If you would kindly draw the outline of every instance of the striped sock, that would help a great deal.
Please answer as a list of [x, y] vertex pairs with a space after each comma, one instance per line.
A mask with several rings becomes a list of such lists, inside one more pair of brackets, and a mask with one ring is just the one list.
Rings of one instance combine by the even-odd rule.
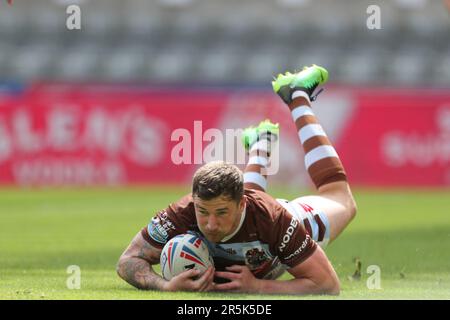
[[267, 187], [267, 180], [266, 169], [269, 163], [269, 159], [270, 153], [269, 154], [270, 143], [267, 138], [263, 138], [252, 145], [249, 152], [249, 160], [246, 166], [244, 173], [244, 187], [247, 188], [260, 190], [265, 191]]
[[305, 165], [310, 176], [317, 188], [325, 184], [337, 181], [346, 181], [347, 179], [345, 171], [336, 151], [329, 140], [321, 126], [318, 122], [311, 108], [309, 95], [303, 91], [299, 90], [292, 94], [293, 101], [288, 105], [297, 128], [299, 137], [305, 153]]

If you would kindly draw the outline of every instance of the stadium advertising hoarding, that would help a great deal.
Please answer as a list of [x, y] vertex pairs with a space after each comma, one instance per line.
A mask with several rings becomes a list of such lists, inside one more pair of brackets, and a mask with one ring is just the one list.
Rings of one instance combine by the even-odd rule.
[[[272, 178], [276, 181], [296, 185], [309, 182], [304, 169], [297, 135], [289, 114], [275, 95], [265, 90], [250, 89], [246, 91], [229, 89], [152, 89], [137, 87], [70, 85], [36, 85], [19, 94], [3, 92], [0, 96], [0, 183], [23, 185], [115, 185], [139, 183], [178, 183], [189, 182], [195, 168], [209, 159], [204, 154], [222, 156], [231, 161], [236, 160], [240, 142], [236, 136], [226, 134], [228, 129], [242, 128], [266, 118], [282, 123], [279, 173]], [[331, 88], [313, 104], [318, 115], [341, 156], [353, 184], [366, 185], [429, 185], [441, 186], [450, 185], [450, 93], [441, 91], [363, 90], [344, 88]], [[210, 148], [216, 143], [221, 143], [220, 148]]]
[[387, 90], [378, 92], [374, 91], [362, 92], [358, 94], [358, 105], [340, 136], [339, 146], [341, 153], [341, 157], [350, 172], [351, 179], [357, 184], [382, 186], [386, 185], [415, 186], [450, 186], [450, 94], [439, 91], [417, 91]]
[[1, 143], [0, 150], [1, 182], [23, 185], [38, 185], [42, 184], [57, 185], [64, 184], [87, 185], [103, 184], [112, 185], [149, 182], [182, 182], [189, 178], [190, 173], [184, 166], [174, 164], [171, 160], [171, 133], [178, 128], [190, 127], [196, 119], [202, 119], [203, 127], [212, 127], [217, 123], [221, 108], [216, 101], [221, 101], [216, 94], [213, 98], [206, 94], [192, 94], [184, 99], [176, 95], [169, 95], [162, 93], [118, 92], [113, 88], [103, 89], [93, 92], [84, 87], [40, 87], [20, 96], [4, 97], [0, 103], [0, 127]]

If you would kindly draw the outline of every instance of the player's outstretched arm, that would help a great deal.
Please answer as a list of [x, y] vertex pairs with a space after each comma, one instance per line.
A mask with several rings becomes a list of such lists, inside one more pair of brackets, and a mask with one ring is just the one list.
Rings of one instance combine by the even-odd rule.
[[177, 291], [207, 291], [211, 289], [213, 285], [214, 270], [210, 268], [199, 278], [195, 280], [193, 279], [199, 275], [199, 270], [188, 270], [173, 278], [169, 281], [166, 281], [153, 270], [152, 265], [159, 263], [161, 251], [151, 245], [143, 238], [141, 233], [139, 232], [132, 241], [121, 256], [117, 265], [117, 273], [121, 278], [136, 288], [144, 290]]
[[155, 273], [152, 267], [153, 264], [159, 263], [159, 258], [161, 250], [156, 249], [144, 240], [140, 232], [135, 237], [130, 244], [125, 250], [118, 261], [117, 268], [117, 272], [120, 277], [127, 282], [137, 288], [146, 290], [150, 289], [163, 290], [165, 280]]
[[303, 262], [288, 270], [296, 279], [284, 281], [280, 280], [266, 280], [256, 279], [246, 266], [234, 266], [227, 268], [230, 272], [216, 272], [216, 275], [230, 280], [230, 282], [223, 284], [217, 284], [214, 290], [223, 291], [242, 292], [266, 294], [292, 294], [296, 295], [323, 294], [338, 295], [340, 292], [340, 285], [339, 280], [331, 264], [322, 249], [318, 246], [312, 255]]

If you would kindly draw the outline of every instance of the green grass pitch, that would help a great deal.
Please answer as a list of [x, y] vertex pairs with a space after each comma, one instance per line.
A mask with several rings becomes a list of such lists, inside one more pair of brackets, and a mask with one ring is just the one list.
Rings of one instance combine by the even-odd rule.
[[[450, 299], [450, 190], [391, 190], [357, 189], [355, 195], [359, 209], [357, 217], [348, 228], [326, 251], [341, 280], [341, 295], [337, 297], [308, 297], [206, 293], [168, 293], [152, 291], [140, 291], [128, 285], [116, 276], [115, 267], [117, 259], [137, 231], [147, 223], [154, 213], [188, 191], [188, 187], [136, 187], [132, 188], [46, 189], [24, 189], [0, 188], [0, 299], [247, 299]], [[69, 276], [66, 268], [72, 264], [81, 268], [81, 289], [69, 290], [66, 283]], [[367, 282], [372, 283], [372, 274], [367, 272], [370, 265], [378, 265], [380, 272], [380, 289], [368, 289]], [[271, 193], [276, 197], [293, 198], [297, 196], [292, 190], [272, 189]], [[352, 277], [357, 269], [355, 257], [361, 262], [360, 276]]]

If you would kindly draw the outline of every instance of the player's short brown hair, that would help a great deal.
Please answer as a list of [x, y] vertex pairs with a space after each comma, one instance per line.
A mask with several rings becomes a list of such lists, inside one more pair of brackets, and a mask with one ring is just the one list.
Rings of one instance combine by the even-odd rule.
[[216, 161], [205, 164], [194, 173], [193, 182], [192, 195], [198, 197], [203, 200], [209, 200], [221, 196], [226, 197], [237, 202], [237, 203], [243, 198], [244, 190], [243, 173], [238, 167], [232, 164], [221, 161]]

